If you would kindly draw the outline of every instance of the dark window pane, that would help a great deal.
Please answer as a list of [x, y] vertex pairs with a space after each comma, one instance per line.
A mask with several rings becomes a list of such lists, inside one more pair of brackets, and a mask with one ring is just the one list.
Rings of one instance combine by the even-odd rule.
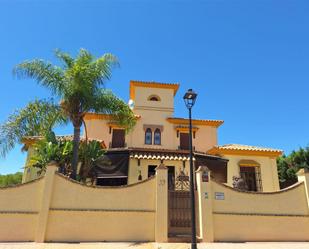
[[168, 170], [168, 189], [171, 190], [175, 190], [175, 167], [173, 166], [167, 166]]
[[189, 150], [189, 133], [180, 133], [180, 149], [185, 150]]
[[154, 144], [159, 145], [161, 144], [161, 133], [160, 129], [156, 129], [154, 133]]
[[147, 128], [145, 134], [145, 144], [152, 144], [152, 132], [150, 128]]
[[255, 167], [240, 167], [240, 175], [241, 177], [245, 182], [247, 186], [247, 190], [250, 191], [256, 191], [258, 190], [257, 185], [256, 172]]
[[148, 168], [148, 177], [154, 176], [156, 172], [156, 170], [155, 170], [157, 166], [155, 165], [149, 165]]
[[113, 129], [112, 142], [112, 148], [120, 148], [125, 147], [125, 130], [123, 129]]

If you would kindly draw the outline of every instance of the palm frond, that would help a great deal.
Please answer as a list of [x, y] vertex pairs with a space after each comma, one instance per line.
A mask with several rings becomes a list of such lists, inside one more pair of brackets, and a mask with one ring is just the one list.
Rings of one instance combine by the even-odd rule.
[[55, 51], [55, 55], [56, 57], [64, 62], [67, 68], [71, 68], [74, 64], [74, 58], [73, 58], [67, 53], [63, 52], [59, 49], [56, 49]]
[[23, 138], [26, 136], [43, 136], [53, 128], [57, 124], [62, 124], [67, 122], [67, 118], [63, 115], [59, 106], [54, 104], [51, 100], [36, 100], [36, 101], [29, 103], [25, 108], [15, 111], [7, 120], [4, 124], [0, 125], [0, 156], [5, 157], [10, 150], [14, 148], [17, 143], [21, 143]]
[[120, 65], [118, 60], [117, 57], [109, 53], [108, 53], [106, 54], [105, 54], [92, 63], [94, 71], [95, 77], [96, 77], [95, 81], [99, 84], [103, 84], [104, 82], [104, 80], [109, 80], [111, 77], [112, 73], [112, 69], [115, 67], [119, 67]]
[[134, 114], [127, 104], [122, 100], [116, 96], [110, 91], [106, 90], [102, 90], [99, 94], [95, 96], [95, 101], [92, 106], [93, 106], [92, 110], [99, 113], [110, 114], [114, 117], [114, 121], [118, 123], [121, 127], [122, 126], [128, 131], [132, 129], [136, 123], [136, 118]]
[[64, 81], [64, 72], [61, 68], [54, 65], [48, 62], [42, 60], [36, 59], [31, 61], [26, 61], [17, 65], [13, 70], [13, 74], [20, 78], [31, 78], [37, 80], [38, 83], [48, 88], [55, 94], [61, 96], [65, 86]]

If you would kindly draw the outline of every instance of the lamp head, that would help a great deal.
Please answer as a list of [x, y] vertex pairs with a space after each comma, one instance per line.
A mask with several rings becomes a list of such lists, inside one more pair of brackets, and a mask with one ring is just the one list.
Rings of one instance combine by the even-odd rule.
[[188, 90], [185, 94], [183, 98], [186, 106], [188, 109], [192, 108], [194, 105], [197, 97], [197, 93], [195, 93], [192, 89], [188, 89]]

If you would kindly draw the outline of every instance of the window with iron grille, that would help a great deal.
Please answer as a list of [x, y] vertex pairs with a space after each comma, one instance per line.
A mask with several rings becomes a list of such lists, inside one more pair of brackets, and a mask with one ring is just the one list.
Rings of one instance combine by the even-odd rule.
[[262, 183], [261, 178], [260, 167], [252, 167], [240, 166], [240, 177], [245, 181], [248, 192], [249, 191], [261, 192], [262, 190]]

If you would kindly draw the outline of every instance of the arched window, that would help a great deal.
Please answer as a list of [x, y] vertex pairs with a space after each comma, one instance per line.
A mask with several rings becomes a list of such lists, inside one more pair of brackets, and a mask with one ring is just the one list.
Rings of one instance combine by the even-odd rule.
[[161, 145], [161, 133], [160, 129], [157, 128], [154, 133], [154, 144], [157, 145]]
[[251, 191], [255, 191], [262, 192], [262, 182], [260, 169], [260, 165], [258, 162], [251, 160], [243, 160], [245, 159], [238, 161], [239, 169], [239, 173], [242, 180], [244, 181], [246, 190]]
[[149, 128], [147, 128], [145, 132], [145, 144], [152, 144], [152, 130]]
[[156, 95], [152, 95], [148, 97], [148, 101], [161, 101], [160, 97]]

